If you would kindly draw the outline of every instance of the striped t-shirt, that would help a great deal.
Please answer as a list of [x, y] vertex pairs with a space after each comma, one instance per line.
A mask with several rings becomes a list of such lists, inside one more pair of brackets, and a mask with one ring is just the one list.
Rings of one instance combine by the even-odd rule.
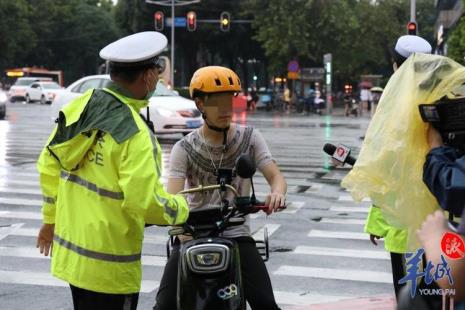
[[[222, 168], [233, 169], [237, 158], [242, 154], [249, 154], [254, 161], [257, 168], [260, 172], [265, 166], [273, 162], [271, 154], [265, 141], [259, 131], [247, 126], [233, 125], [233, 133], [228, 135], [227, 148], [222, 160], [223, 145], [212, 145], [203, 139], [200, 129], [195, 130], [175, 144], [171, 152], [170, 161], [169, 178], [186, 178], [185, 189], [196, 187], [200, 185], [213, 185], [217, 184], [217, 178], [214, 174], [215, 168]], [[221, 200], [218, 190], [214, 192], [189, 194], [187, 197], [188, 203], [190, 208], [200, 208], [216, 206], [220, 205]], [[231, 238], [250, 235], [249, 217], [247, 216], [244, 225], [229, 227], [222, 236]], [[232, 184], [238, 191], [241, 196], [246, 196], [250, 195], [250, 181], [237, 176], [232, 179]], [[233, 199], [234, 195], [229, 191], [227, 197], [231, 206], [233, 205]]]

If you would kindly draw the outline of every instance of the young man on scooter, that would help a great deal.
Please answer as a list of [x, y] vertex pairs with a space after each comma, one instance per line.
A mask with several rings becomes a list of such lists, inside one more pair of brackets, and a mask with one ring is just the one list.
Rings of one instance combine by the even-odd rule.
[[[241, 90], [240, 78], [231, 70], [225, 67], [212, 66], [201, 68], [195, 72], [192, 78], [189, 91], [204, 119], [204, 125], [176, 143], [171, 152], [167, 191], [171, 193], [177, 193], [182, 190], [199, 186], [217, 184], [216, 172], [221, 168], [232, 169], [238, 157], [242, 154], [249, 154], [272, 188], [265, 200], [269, 215], [284, 204], [287, 185], [264, 140], [259, 131], [251, 127], [232, 124], [232, 102], [234, 94]], [[279, 309], [274, 298], [271, 282], [265, 265], [256, 248], [255, 243], [251, 236], [248, 216], [244, 224], [228, 228], [222, 233], [223, 237], [234, 239], [239, 245], [241, 268], [245, 296], [252, 309]], [[157, 295], [154, 310], [171, 310], [176, 309], [177, 278], [180, 242], [189, 240], [189, 236], [180, 236], [176, 241], [164, 271]], [[219, 191], [191, 194], [187, 197], [190, 208], [201, 208], [222, 204]], [[250, 181], [237, 176], [232, 179], [231, 185], [235, 187], [242, 196], [250, 195]], [[233, 197], [231, 192], [226, 198], [232, 203]]]

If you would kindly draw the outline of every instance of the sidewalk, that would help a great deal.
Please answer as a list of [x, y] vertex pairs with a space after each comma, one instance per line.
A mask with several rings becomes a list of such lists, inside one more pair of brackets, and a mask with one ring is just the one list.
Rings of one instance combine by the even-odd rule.
[[286, 310], [338, 310], [342, 309], [347, 310], [392, 310], [396, 309], [396, 302], [394, 296], [386, 295], [381, 295], [379, 296], [375, 296], [363, 298], [350, 299], [346, 299], [341, 301], [322, 304], [315, 304], [313, 305], [284, 308]]

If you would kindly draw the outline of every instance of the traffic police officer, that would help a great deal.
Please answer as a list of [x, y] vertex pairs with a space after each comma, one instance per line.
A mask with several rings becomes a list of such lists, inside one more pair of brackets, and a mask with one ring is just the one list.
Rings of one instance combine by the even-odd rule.
[[38, 167], [44, 203], [42, 209], [44, 223], [38, 235], [37, 245], [47, 257], [52, 246], [53, 257], [51, 267], [52, 274], [70, 284], [75, 309], [136, 309], [141, 283], [141, 252], [145, 224], [173, 225], [184, 223], [188, 215], [187, 203], [182, 196], [166, 193], [160, 180], [161, 172], [161, 149], [155, 137], [139, 114], [139, 110], [146, 106], [155, 89], [162, 66], [157, 56], [167, 45], [166, 36], [156, 32], [142, 32], [125, 37], [108, 45], [100, 51], [100, 56], [110, 62], [110, 74], [112, 82], [104, 89], [90, 90], [67, 105], [60, 111], [56, 126], [38, 160]]
[[[389, 225], [384, 218], [379, 207], [373, 206], [370, 208], [365, 227], [365, 232], [370, 234], [370, 239], [373, 244], [377, 245], [376, 239], [384, 238], [384, 245], [386, 250], [390, 252], [393, 277], [393, 282], [395, 293], [397, 299], [401, 285], [397, 284], [404, 275], [403, 256], [407, 251], [407, 230], [399, 229]], [[421, 37], [413, 35], [405, 35], [398, 38], [394, 51], [394, 55], [393, 68], [395, 72], [408, 57], [414, 53], [421, 53], [430, 54], [432, 49], [431, 45]]]

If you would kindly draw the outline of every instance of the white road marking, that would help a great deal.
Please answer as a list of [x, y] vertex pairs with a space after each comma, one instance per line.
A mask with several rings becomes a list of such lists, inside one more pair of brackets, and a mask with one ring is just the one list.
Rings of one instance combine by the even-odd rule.
[[[335, 231], [315, 230], [311, 230], [309, 234], [308, 233], [308, 237], [317, 237], [326, 238], [339, 239], [360, 240], [365, 240], [369, 241], [369, 234], [365, 233], [352, 232], [340, 231]], [[383, 238], [378, 240], [379, 241], [383, 242]]]
[[[12, 247], [0, 247], [0, 256], [7, 257], [21, 257], [25, 258], [46, 259], [50, 259], [50, 257], [42, 255], [37, 248], [29, 247], [18, 247], [20, 248]], [[161, 267], [165, 266], [166, 262], [166, 257], [155, 256], [149, 255], [142, 255], [142, 264], [149, 266], [157, 266]]]
[[0, 197], [0, 205], [3, 204], [19, 205], [26, 206], [42, 206], [43, 201], [41, 200], [26, 199], [14, 198], [10, 198]]
[[366, 213], [369, 211], [368, 207], [360, 206], [353, 207], [337, 206], [333, 206], [329, 208], [329, 211], [340, 212], [359, 212]]
[[288, 305], [303, 306], [313, 304], [324, 303], [335, 302], [346, 299], [353, 298], [355, 297], [348, 297], [328, 295], [308, 294], [304, 292], [300, 293], [292, 292], [278, 291], [274, 291], [275, 298], [278, 304], [283, 305]]
[[19, 211], [0, 211], [0, 218], [10, 218], [25, 219], [42, 220], [42, 214], [39, 212], [29, 212], [23, 211], [25, 212]]
[[276, 275], [293, 276], [315, 278], [341, 280], [347, 280], [361, 282], [383, 283], [392, 284], [392, 277], [391, 273], [351, 269], [342, 269], [320, 268], [310, 267], [294, 266], [282, 265], [273, 273]]
[[5, 238], [9, 235], [13, 235], [19, 230], [20, 230], [24, 223], [17, 223], [12, 225], [4, 226], [0, 227], [0, 240], [4, 239]]
[[[49, 273], [44, 272], [18, 271], [8, 271], [0, 270], [0, 283], [13, 284], [39, 285], [48, 286], [69, 287], [69, 284], [66, 282], [58, 279], [54, 277]], [[142, 293], [151, 293], [158, 287], [159, 283], [158, 281], [144, 280], [142, 281], [141, 290]]]
[[348, 257], [358, 258], [379, 259], [390, 259], [389, 254], [385, 251], [363, 250], [355, 249], [357, 250], [351, 249], [346, 249], [325, 247], [303, 246], [297, 246], [292, 253], [298, 254], [313, 255], [329, 256]]
[[42, 195], [42, 191], [40, 189], [26, 188], [18, 188], [6, 187], [0, 186], [0, 192], [3, 193], [10, 193], [23, 194]]
[[[338, 200], [341, 201], [348, 201], [355, 202], [353, 198], [351, 197], [353, 196], [347, 195], [343, 195], [345, 196], [340, 196]], [[361, 201], [366, 202], [371, 202], [371, 199], [369, 198], [365, 198]]]
[[340, 224], [348, 224], [363, 225], [367, 222], [366, 221], [365, 219], [348, 219], [340, 218], [342, 219], [328, 218], [322, 218], [320, 222], [321, 223]]
[[264, 235], [264, 228], [266, 225], [268, 232], [268, 237], [272, 237], [270, 236], [282, 225], [278, 224], [265, 224], [263, 227], [258, 230], [253, 234], [253, 238], [258, 240], [262, 240]]

